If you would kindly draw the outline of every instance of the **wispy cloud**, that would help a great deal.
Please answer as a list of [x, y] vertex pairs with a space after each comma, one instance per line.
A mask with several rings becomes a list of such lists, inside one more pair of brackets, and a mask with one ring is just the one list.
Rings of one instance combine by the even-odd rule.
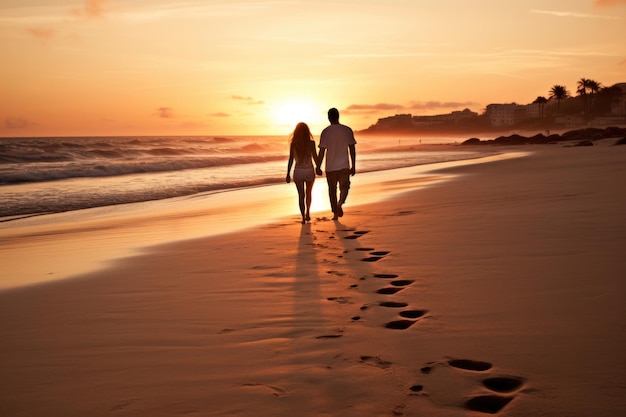
[[534, 9], [529, 12], [537, 14], [543, 14], [550, 15], [558, 17], [568, 17], [581, 18], [600, 19], [617, 20], [621, 20], [621, 18], [616, 16], [602, 15], [583, 13], [576, 12], [570, 11], [562, 11], [542, 10], [538, 10]]
[[4, 123], [4, 127], [8, 129], [24, 129], [33, 126], [37, 125], [36, 124], [28, 120], [28, 119], [16, 117], [6, 117]]
[[259, 100], [252, 97], [247, 96], [249, 97], [234, 95], [230, 97], [232, 98], [231, 99], [238, 101], [242, 101], [250, 105], [261, 105], [266, 103], [262, 100]]
[[224, 118], [231, 117], [231, 115], [227, 113], [221, 112], [215, 112], [217, 113], [212, 113], [208, 115], [211, 117]]
[[328, 55], [329, 58], [404, 58], [411, 57], [430, 56], [437, 55], [432, 53], [410, 52], [398, 52], [396, 53], [362, 53], [340, 54]]
[[417, 101], [413, 101], [409, 106], [410, 109], [415, 110], [425, 110], [448, 109], [467, 108], [467, 107], [480, 105], [478, 103], [469, 101], [461, 102], [451, 102], [429, 101], [423, 102]]
[[155, 114], [157, 117], [167, 119], [174, 118], [174, 112], [172, 108], [168, 107], [158, 107]]
[[56, 30], [51, 28], [27, 28], [26, 32], [37, 39], [43, 42], [47, 42], [54, 37]]
[[381, 103], [373, 104], [354, 104], [350, 105], [343, 110], [347, 114], [375, 114], [383, 112], [406, 112], [418, 110], [421, 111], [447, 110], [451, 110], [480, 105], [477, 103], [468, 101], [462, 102], [458, 102], [452, 101], [448, 102], [434, 101], [412, 101], [406, 105], [402, 104]]
[[602, 7], [605, 6], [613, 6], [623, 4], [621, 5], [626, 5], [626, 0], [595, 0], [594, 5]]
[[136, 21], [150, 21], [166, 19], [204, 19], [214, 17], [218, 18], [243, 16], [256, 14], [260, 11], [271, 8], [279, 8], [290, 5], [297, 5], [301, 3], [300, 1], [274, 1], [224, 2], [216, 4], [209, 2], [187, 1], [189, 2], [170, 2], [166, 4], [157, 4], [153, 6], [132, 11], [132, 10], [127, 11], [122, 14], [124, 18]]
[[99, 18], [104, 16], [105, 10], [105, 5], [108, 0], [85, 0], [85, 2], [81, 8], [70, 9], [70, 15], [81, 18]]
[[343, 111], [343, 113], [350, 114], [376, 114], [382, 111], [400, 111], [404, 110], [404, 106], [399, 104], [380, 103], [376, 104], [353, 104], [347, 107]]
[[[67, 29], [67, 26], [78, 21], [96, 19], [104, 17], [106, 12], [105, 7], [108, 0], [85, 0], [83, 5], [79, 8], [70, 9], [63, 14], [59, 14], [46, 16], [30, 16], [11, 20], [17, 23], [35, 23], [39, 26], [31, 26], [26, 28], [26, 32], [33, 37], [43, 42], [47, 42], [56, 36], [59, 32], [63, 34], [63, 29]], [[55, 24], [53, 28], [49, 26], [43, 26], [44, 21], [47, 24]]]

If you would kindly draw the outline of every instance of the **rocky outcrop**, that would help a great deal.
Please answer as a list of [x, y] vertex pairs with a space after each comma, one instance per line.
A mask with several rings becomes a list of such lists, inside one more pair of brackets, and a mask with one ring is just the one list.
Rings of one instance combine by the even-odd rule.
[[616, 127], [608, 127], [603, 129], [599, 128], [586, 128], [569, 131], [560, 135], [554, 134], [547, 136], [540, 134], [535, 135], [531, 137], [526, 137], [518, 134], [514, 134], [509, 136], [501, 136], [492, 140], [481, 140], [477, 138], [472, 138], [463, 142], [462, 145], [481, 145], [485, 144], [500, 145], [515, 145], [538, 144], [553, 144], [564, 141], [579, 141], [578, 146], [593, 146], [593, 141], [604, 139], [620, 137], [626, 135], [626, 128]]

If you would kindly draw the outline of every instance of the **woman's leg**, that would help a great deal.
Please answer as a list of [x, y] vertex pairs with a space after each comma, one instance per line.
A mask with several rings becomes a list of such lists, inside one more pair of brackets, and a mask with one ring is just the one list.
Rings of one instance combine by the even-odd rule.
[[314, 179], [310, 181], [306, 181], [306, 213], [305, 218], [308, 222], [310, 219], [310, 209], [312, 201], [312, 188], [314, 183]]
[[302, 221], [303, 225], [306, 221], [305, 210], [305, 183], [302, 179], [298, 181], [294, 181], [297, 188], [298, 194], [299, 207], [302, 218]]

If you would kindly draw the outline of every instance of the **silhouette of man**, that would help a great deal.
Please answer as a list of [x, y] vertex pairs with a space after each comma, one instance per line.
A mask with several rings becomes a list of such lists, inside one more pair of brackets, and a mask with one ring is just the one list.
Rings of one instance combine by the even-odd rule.
[[[320, 166], [326, 155], [326, 162], [325, 169], [328, 186], [329, 196], [331, 208], [334, 214], [333, 221], [343, 216], [343, 205], [345, 204], [350, 186], [350, 175], [355, 176], [356, 151], [355, 146], [356, 142], [353, 131], [350, 127], [339, 123], [339, 111], [335, 108], [331, 108], [328, 112], [328, 117], [330, 124], [321, 133], [319, 146], [320, 150], [319, 158]], [[339, 199], [337, 196], [337, 188], [339, 185]], [[318, 167], [318, 175], [321, 175], [321, 169]]]

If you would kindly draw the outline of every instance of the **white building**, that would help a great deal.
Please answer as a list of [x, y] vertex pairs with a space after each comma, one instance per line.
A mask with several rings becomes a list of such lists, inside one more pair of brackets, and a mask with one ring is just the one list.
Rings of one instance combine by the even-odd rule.
[[526, 106], [513, 103], [508, 104], [491, 104], [487, 106], [487, 113], [492, 126], [511, 126], [524, 119], [527, 118]]

